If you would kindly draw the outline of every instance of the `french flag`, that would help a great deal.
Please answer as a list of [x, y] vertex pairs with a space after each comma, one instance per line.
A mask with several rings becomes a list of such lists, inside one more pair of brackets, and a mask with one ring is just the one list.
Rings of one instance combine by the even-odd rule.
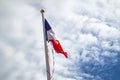
[[47, 41], [52, 43], [54, 50], [58, 53], [60, 53], [63, 54], [67, 59], [68, 57], [67, 51], [66, 53], [61, 46], [60, 42], [56, 39], [55, 34], [49, 24], [45, 18], [45, 25], [46, 39]]

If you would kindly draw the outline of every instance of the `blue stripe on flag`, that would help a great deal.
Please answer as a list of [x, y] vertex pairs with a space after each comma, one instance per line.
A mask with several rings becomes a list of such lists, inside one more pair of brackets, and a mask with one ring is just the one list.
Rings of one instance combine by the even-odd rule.
[[45, 30], [47, 31], [51, 29], [50, 25], [49, 24], [45, 18]]
[[47, 31], [51, 29], [51, 28], [49, 24], [45, 18], [45, 30], [46, 36], [46, 40], [49, 41], [48, 38]]

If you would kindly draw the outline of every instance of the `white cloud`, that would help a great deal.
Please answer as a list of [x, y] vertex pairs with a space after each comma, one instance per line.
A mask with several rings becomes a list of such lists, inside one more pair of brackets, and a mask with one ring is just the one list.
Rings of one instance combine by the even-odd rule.
[[[0, 18], [1, 16], [0, 23], [0, 56], [0, 65], [2, 65], [0, 71], [1, 71], [0, 76], [0, 80], [25, 80], [32, 79], [37, 80], [41, 79], [42, 80], [46, 79], [45, 66], [45, 61], [44, 56], [45, 58], [43, 47], [43, 36], [42, 31], [41, 16], [38, 9], [45, 8], [45, 16], [54, 30], [58, 39], [59, 39], [63, 47], [69, 54], [69, 59], [65, 59], [63, 55], [59, 54], [55, 54], [55, 73], [52, 79], [59, 80], [83, 80], [87, 79], [92, 80], [103, 80], [101, 76], [94, 71], [102, 72], [102, 70], [107, 70], [102, 66], [107, 66], [112, 63], [116, 63], [118, 60], [114, 59], [118, 54], [120, 50], [120, 42], [119, 44], [120, 39], [119, 34], [120, 36], [119, 19], [120, 16], [119, 11], [119, 1], [101, 0], [102, 1], [94, 0], [89, 0], [91, 1], [86, 0], [82, 1], [82, 0], [77, 1], [73, 0], [63, 0], [59, 1], [53, 0], [48, 1], [46, 0], [26, 0], [18, 1], [12, 0], [14, 1], [0, 1]], [[93, 74], [88, 72], [95, 72]], [[89, 71], [85, 71], [87, 68]], [[93, 66], [91, 69], [91, 65]], [[110, 60], [106, 59], [109, 58]], [[51, 50], [50, 53], [51, 56]]]

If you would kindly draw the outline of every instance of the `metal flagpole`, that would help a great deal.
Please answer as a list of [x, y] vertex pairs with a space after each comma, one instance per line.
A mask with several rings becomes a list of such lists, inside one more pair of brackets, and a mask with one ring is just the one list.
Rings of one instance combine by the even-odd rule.
[[42, 19], [43, 27], [44, 41], [45, 54], [46, 64], [46, 68], [47, 76], [47, 80], [50, 80], [51, 79], [50, 75], [51, 77], [50, 72], [49, 57], [48, 52], [48, 51], [46, 39], [46, 35], [45, 28], [45, 24], [44, 11], [42, 8], [41, 11], [40, 11], [42, 15]]

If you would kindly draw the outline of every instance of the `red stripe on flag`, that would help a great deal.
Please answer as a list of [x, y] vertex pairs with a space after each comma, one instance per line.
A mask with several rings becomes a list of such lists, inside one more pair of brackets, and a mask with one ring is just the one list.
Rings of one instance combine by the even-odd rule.
[[52, 44], [54, 49], [57, 53], [61, 53], [62, 54], [67, 58], [68, 58], [68, 56], [67, 52], [64, 51], [61, 46], [60, 42], [57, 40], [50, 40], [50, 41]]

